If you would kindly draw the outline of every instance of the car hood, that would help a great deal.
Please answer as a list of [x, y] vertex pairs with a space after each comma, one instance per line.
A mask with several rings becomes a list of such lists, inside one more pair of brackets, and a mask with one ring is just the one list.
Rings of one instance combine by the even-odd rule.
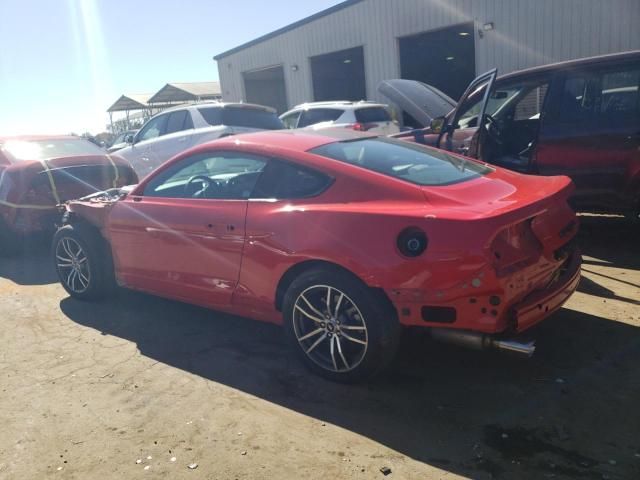
[[385, 80], [378, 87], [378, 91], [425, 127], [430, 126], [431, 119], [446, 115], [456, 107], [457, 102], [436, 88], [418, 81], [401, 79]]

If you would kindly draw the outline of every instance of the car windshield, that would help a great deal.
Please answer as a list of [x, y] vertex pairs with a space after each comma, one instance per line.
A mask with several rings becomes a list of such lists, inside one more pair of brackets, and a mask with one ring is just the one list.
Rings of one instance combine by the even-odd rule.
[[102, 149], [90, 142], [80, 139], [49, 139], [47, 140], [10, 140], [3, 144], [0, 148], [15, 160], [44, 160], [52, 158], [91, 155], [101, 155], [105, 153]]
[[490, 167], [449, 154], [442, 151], [388, 138], [376, 137], [372, 138], [345, 141], [332, 143], [312, 149], [312, 153], [351, 164], [369, 170], [420, 185], [429, 186], [447, 185], [464, 181], [488, 174], [494, 170]]

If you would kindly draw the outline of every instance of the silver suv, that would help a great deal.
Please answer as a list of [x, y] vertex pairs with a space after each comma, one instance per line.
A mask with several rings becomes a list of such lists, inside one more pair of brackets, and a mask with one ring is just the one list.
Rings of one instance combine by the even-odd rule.
[[392, 118], [386, 105], [363, 101], [356, 102], [346, 101], [332, 101], [330, 102], [315, 102], [302, 104], [297, 106], [281, 115], [280, 118], [287, 128], [309, 128], [318, 129], [330, 127], [340, 127], [351, 128], [358, 131], [367, 131], [384, 135], [394, 134], [399, 132], [398, 124]]
[[263, 130], [276, 130], [286, 128], [278, 118], [274, 109], [260, 105], [237, 103], [226, 103], [213, 102], [179, 106], [165, 110], [148, 120], [138, 132], [130, 140], [131, 144], [116, 153], [129, 161], [140, 179], [177, 154], [195, 145], [226, 136]]

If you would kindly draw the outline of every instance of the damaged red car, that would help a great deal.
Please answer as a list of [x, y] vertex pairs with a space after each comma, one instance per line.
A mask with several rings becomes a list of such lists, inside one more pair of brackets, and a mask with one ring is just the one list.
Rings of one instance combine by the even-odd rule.
[[309, 368], [330, 379], [347, 382], [364, 379], [383, 368], [393, 358], [402, 326], [428, 327], [438, 339], [486, 348], [508, 349], [531, 355], [534, 346], [517, 340], [518, 335], [557, 311], [575, 290], [580, 276], [580, 257], [572, 242], [579, 224], [567, 201], [574, 187], [567, 177], [530, 177], [432, 148], [403, 141], [343, 130], [330, 132], [266, 132], [219, 140], [196, 147], [174, 158], [131, 189], [115, 189], [66, 204], [63, 224], [54, 237], [52, 253], [60, 281], [70, 295], [83, 300], [102, 298], [116, 285], [284, 326], [291, 344]]
[[59, 219], [58, 204], [112, 187], [119, 187], [138, 182], [135, 172], [124, 159], [109, 155], [96, 145], [80, 137], [70, 136], [23, 136], [19, 137], [0, 137], [0, 253], [16, 251], [23, 236], [46, 231], [53, 233], [55, 221]]

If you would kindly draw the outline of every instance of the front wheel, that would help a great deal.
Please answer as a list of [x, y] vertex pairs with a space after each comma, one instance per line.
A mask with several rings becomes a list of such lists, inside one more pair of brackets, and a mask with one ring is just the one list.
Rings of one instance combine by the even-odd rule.
[[328, 379], [348, 383], [365, 380], [386, 367], [396, 352], [400, 329], [394, 309], [358, 279], [345, 272], [331, 269], [320, 268], [307, 271], [294, 280], [284, 298], [283, 311], [286, 331], [290, 342], [309, 368]]
[[52, 254], [59, 279], [63, 287], [72, 297], [82, 300], [96, 300], [104, 297], [112, 291], [115, 283], [113, 279], [113, 266], [109, 260], [111, 256], [106, 247], [106, 243], [97, 232], [79, 225], [68, 225], [59, 229], [54, 236], [52, 244]]

